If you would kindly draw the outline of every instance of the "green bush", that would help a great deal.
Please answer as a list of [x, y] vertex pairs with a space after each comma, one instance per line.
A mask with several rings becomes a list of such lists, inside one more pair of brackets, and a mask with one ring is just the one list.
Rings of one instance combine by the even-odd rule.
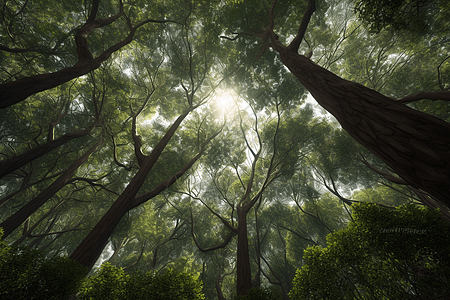
[[[55, 300], [68, 299], [71, 295], [75, 294], [80, 287], [86, 271], [84, 267], [66, 257], [58, 257], [47, 259], [42, 252], [36, 250], [32, 250], [27, 247], [19, 247], [9, 246], [4, 242], [0, 242], [0, 299], [5, 300], [9, 299], [13, 300], [24, 299], [30, 300], [37, 299]], [[0, 228], [0, 237], [4, 234]]]
[[202, 292], [202, 282], [193, 276], [185, 273], [180, 273], [170, 269], [166, 270], [162, 275], [153, 272], [129, 274], [126, 274], [122, 268], [115, 267], [108, 263], [104, 263], [101, 267], [97, 274], [87, 279], [78, 296], [78, 299], [88, 299], [92, 300], [115, 299], [125, 300], [130, 299], [167, 300], [171, 299], [188, 300], [199, 300], [205, 298]]
[[450, 223], [439, 218], [438, 212], [414, 205], [405, 205], [392, 210], [368, 203], [353, 204], [353, 219], [345, 229], [333, 233], [327, 236], [327, 248], [316, 246], [307, 248], [304, 252], [305, 265], [297, 271], [290, 294], [291, 299], [333, 299], [442, 299], [450, 297]]

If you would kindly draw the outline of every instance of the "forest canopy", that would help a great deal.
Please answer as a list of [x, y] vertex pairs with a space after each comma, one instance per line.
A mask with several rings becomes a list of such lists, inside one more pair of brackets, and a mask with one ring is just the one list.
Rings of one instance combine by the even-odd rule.
[[107, 262], [128, 272], [186, 272], [202, 281], [206, 299], [231, 299], [261, 292], [288, 300], [296, 271], [306, 264], [302, 252], [309, 247], [327, 246], [327, 235], [349, 226], [355, 202], [371, 202], [393, 208], [406, 203], [438, 212], [440, 219], [450, 222], [450, 97], [449, 6], [446, 1], [413, 1], [400, 5], [400, 1], [328, 0], [233, 1], [179, 0], [171, 1], [119, 0], [59, 1], [4, 0], [0, 10], [0, 225], [5, 243], [41, 251], [46, 258], [67, 256], [90, 271]]

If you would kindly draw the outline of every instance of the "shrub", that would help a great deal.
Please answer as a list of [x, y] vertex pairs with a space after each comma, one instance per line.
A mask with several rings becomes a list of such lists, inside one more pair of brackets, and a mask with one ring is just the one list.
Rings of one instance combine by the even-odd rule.
[[293, 287], [289, 295], [293, 299], [422, 299], [448, 299], [450, 295], [450, 223], [439, 218], [438, 212], [413, 205], [400, 206], [394, 210], [367, 203], [353, 204], [353, 219], [346, 228], [328, 235], [326, 248], [318, 246], [310, 247], [304, 251], [304, 259], [308, 263], [298, 270], [293, 281]]
[[[71, 295], [75, 294], [80, 287], [83, 279], [86, 273], [86, 269], [76, 262], [66, 257], [58, 257], [47, 259], [42, 252], [23, 247], [8, 246], [3, 240], [0, 244], [0, 299], [5, 300], [12, 299], [10, 300], [25, 299], [29, 300], [38, 299], [54, 300], [68, 299]], [[0, 237], [4, 234], [0, 231]]]
[[108, 263], [104, 263], [101, 267], [97, 274], [87, 279], [79, 295], [79, 299], [85, 299], [96, 300], [105, 299], [136, 300], [140, 299], [157, 300], [173, 299], [186, 300], [199, 300], [205, 298], [202, 292], [202, 282], [193, 276], [189, 274], [177, 272], [171, 269], [166, 270], [163, 274], [157, 274], [154, 272], [126, 274], [122, 268], [115, 267]]

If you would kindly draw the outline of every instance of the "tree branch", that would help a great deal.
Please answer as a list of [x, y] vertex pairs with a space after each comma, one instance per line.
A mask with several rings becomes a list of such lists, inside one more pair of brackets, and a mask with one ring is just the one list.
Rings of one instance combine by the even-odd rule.
[[369, 168], [377, 173], [381, 175], [385, 178], [391, 182], [402, 185], [408, 185], [408, 183], [401, 178], [397, 177], [386, 171], [381, 170], [373, 166], [369, 163], [362, 157], [360, 160]]
[[223, 130], [221, 129], [215, 133], [211, 136], [202, 144], [199, 152], [189, 161], [173, 175], [152, 190], [146, 193], [136, 196], [133, 202], [133, 207], [136, 207], [154, 197], [172, 185], [179, 178], [187, 171], [191, 168], [191, 167], [203, 154], [206, 149], [206, 147], [212, 139], [213, 139]]
[[295, 201], [295, 202], [299, 208], [302, 212], [303, 213], [304, 213], [312, 217], [317, 219], [326, 229], [332, 233], [334, 231], [330, 229], [322, 220], [319, 216], [319, 214], [317, 214], [317, 216], [309, 212], [305, 211], [297, 201]]
[[289, 231], [298, 237], [304, 240], [311, 242], [315, 245], [317, 245], [317, 243], [313, 240], [311, 238], [307, 238], [299, 234], [291, 229], [287, 228], [288, 227], [282, 226], [280, 224], [280, 227]]
[[308, 0], [307, 8], [306, 9], [305, 14], [304, 14], [300, 25], [297, 34], [290, 44], [289, 43], [288, 49], [297, 52], [301, 43], [303, 39], [307, 28], [310, 21], [311, 17], [315, 10], [315, 0]]
[[205, 252], [211, 251], [226, 247], [228, 245], [232, 238], [235, 234], [234, 232], [230, 232], [230, 234], [226, 237], [224, 241], [218, 245], [207, 248], [205, 248], [201, 247], [201, 246], [196, 238], [194, 231], [194, 221], [192, 211], [191, 212], [191, 234], [193, 238], [194, 242], [200, 251]]
[[412, 102], [425, 99], [430, 100], [439, 100], [450, 101], [450, 91], [435, 91], [433, 92], [421, 92], [414, 94], [406, 96], [397, 100], [397, 102], [406, 103]]

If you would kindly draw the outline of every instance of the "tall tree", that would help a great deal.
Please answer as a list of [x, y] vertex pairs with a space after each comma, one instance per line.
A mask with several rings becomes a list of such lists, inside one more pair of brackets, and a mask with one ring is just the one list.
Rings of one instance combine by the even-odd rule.
[[[24, 100], [28, 97], [39, 92], [56, 87], [75, 78], [82, 76], [100, 67], [103, 62], [110, 58], [112, 54], [132, 42], [135, 34], [138, 29], [143, 26], [150, 23], [175, 23], [175, 21], [162, 19], [157, 20], [144, 17], [137, 22], [133, 22], [129, 15], [125, 12], [123, 0], [119, 0], [115, 9], [116, 13], [108, 17], [99, 17], [101, 9], [100, 0], [93, 0], [90, 9], [87, 19], [79, 28], [72, 29], [74, 34], [77, 57], [77, 62], [73, 65], [51, 73], [45, 73], [26, 77], [0, 84], [0, 108], [4, 108]], [[122, 17], [126, 21], [124, 26], [129, 31], [122, 39], [111, 45], [94, 57], [94, 52], [89, 46], [87, 37], [97, 29], [106, 27], [119, 22]], [[38, 7], [33, 7], [27, 0], [20, 8], [18, 13], [11, 13], [15, 8], [8, 5], [6, 1], [2, 9], [4, 10], [4, 16], [12, 17], [7, 27], [9, 35], [14, 43], [18, 43], [12, 33], [12, 24], [16, 23], [15, 18], [23, 18], [28, 17], [29, 10], [38, 9]], [[43, 45], [29, 45], [28, 48], [11, 48], [2, 44], [0, 50], [12, 53], [25, 53], [38, 51], [47, 52], [51, 52], [52, 49], [42, 49]], [[65, 13], [73, 13], [71, 6]], [[84, 12], [77, 11], [78, 17]], [[120, 37], [124, 35], [116, 31]], [[39, 41], [39, 43], [44, 43], [47, 41]], [[55, 47], [59, 46], [57, 41]]]
[[[405, 97], [396, 101], [360, 84], [343, 79], [313, 62], [309, 58], [297, 53], [316, 7], [316, 1], [309, 0], [302, 19], [295, 34], [294, 39], [286, 46], [280, 41], [280, 37], [276, 32], [276, 25], [277, 10], [279, 6], [275, 0], [268, 9], [266, 28], [259, 28], [259, 33], [253, 35], [267, 41], [266, 46], [275, 50], [280, 56], [281, 61], [295, 76], [299, 81], [313, 96], [316, 101], [336, 118], [344, 129], [349, 132], [351, 136], [381, 159], [409, 184], [426, 192], [445, 205], [450, 208], [450, 168], [450, 125], [435, 117], [410, 108], [403, 103], [424, 99], [435, 99], [450, 100], [450, 91], [426, 91]], [[241, 33], [239, 28], [233, 28], [231, 31]]]
[[[222, 149], [215, 158], [206, 161], [207, 174], [203, 174], [204, 178], [211, 177], [210, 190], [203, 191], [202, 185], [188, 190], [188, 195], [199, 201], [214, 215], [219, 218], [225, 227], [230, 231], [223, 242], [214, 247], [203, 248], [197, 240], [193, 226], [192, 233], [194, 240], [201, 251], [210, 251], [226, 246], [234, 235], [237, 235], [236, 269], [236, 287], [238, 295], [246, 295], [252, 287], [254, 282], [259, 286], [260, 266], [258, 266], [253, 280], [251, 266], [249, 232], [254, 223], [248, 220], [252, 214], [253, 210], [265, 203], [265, 192], [275, 181], [290, 178], [295, 168], [306, 155], [308, 146], [314, 131], [314, 121], [312, 110], [305, 109], [294, 116], [281, 116], [279, 109], [279, 103], [276, 103], [271, 115], [266, 116], [267, 120], [263, 126], [260, 117], [253, 109], [253, 116], [254, 127], [252, 131], [246, 130], [243, 124], [249, 121], [244, 118], [245, 111], [240, 112], [235, 124], [235, 131], [233, 138], [240, 140], [241, 149], [228, 149], [242, 153], [235, 157], [228, 157], [226, 149]], [[216, 202], [209, 204], [202, 198], [206, 197], [222, 201], [225, 205], [228, 216], [218, 211]], [[247, 151], [249, 158], [243, 156]], [[192, 216], [192, 227], [195, 220]], [[257, 260], [260, 254], [256, 254]]]
[[[179, 33], [172, 35], [172, 39], [167, 48], [167, 52], [171, 55], [170, 68], [173, 73], [179, 76], [176, 80], [177, 86], [184, 92], [185, 105], [178, 103], [176, 110], [181, 111], [179, 115], [165, 131], [162, 137], [157, 141], [148, 155], [144, 154], [142, 138], [137, 134], [138, 120], [139, 115], [144, 111], [148, 102], [157, 89], [154, 79], [150, 79], [150, 88], [141, 106], [135, 113], [132, 109], [132, 123], [131, 134], [134, 146], [134, 152], [139, 168], [126, 187], [110, 208], [75, 250], [70, 257], [90, 269], [92, 268], [107, 244], [111, 235], [124, 215], [132, 209], [137, 207], [155, 197], [173, 184], [196, 163], [206, 150], [208, 145], [222, 130], [213, 123], [200, 125], [197, 129], [197, 146], [194, 153], [186, 155], [180, 165], [176, 165], [172, 168], [168, 168], [171, 172], [158, 179], [159, 183], [149, 187], [145, 185], [150, 173], [155, 171], [154, 167], [163, 154], [176, 157], [177, 153], [163, 152], [174, 137], [184, 120], [196, 109], [208, 100], [213, 88], [200, 92], [206, 84], [214, 84], [209, 77], [210, 70], [208, 66], [209, 56], [199, 56], [197, 53], [207, 48], [208, 36], [203, 36], [195, 41], [190, 35], [189, 23]], [[141, 188], [150, 189], [146, 192], [142, 192]], [[178, 47], [178, 42], [184, 43], [182, 47]], [[204, 129], [203, 125], [210, 128]]]

